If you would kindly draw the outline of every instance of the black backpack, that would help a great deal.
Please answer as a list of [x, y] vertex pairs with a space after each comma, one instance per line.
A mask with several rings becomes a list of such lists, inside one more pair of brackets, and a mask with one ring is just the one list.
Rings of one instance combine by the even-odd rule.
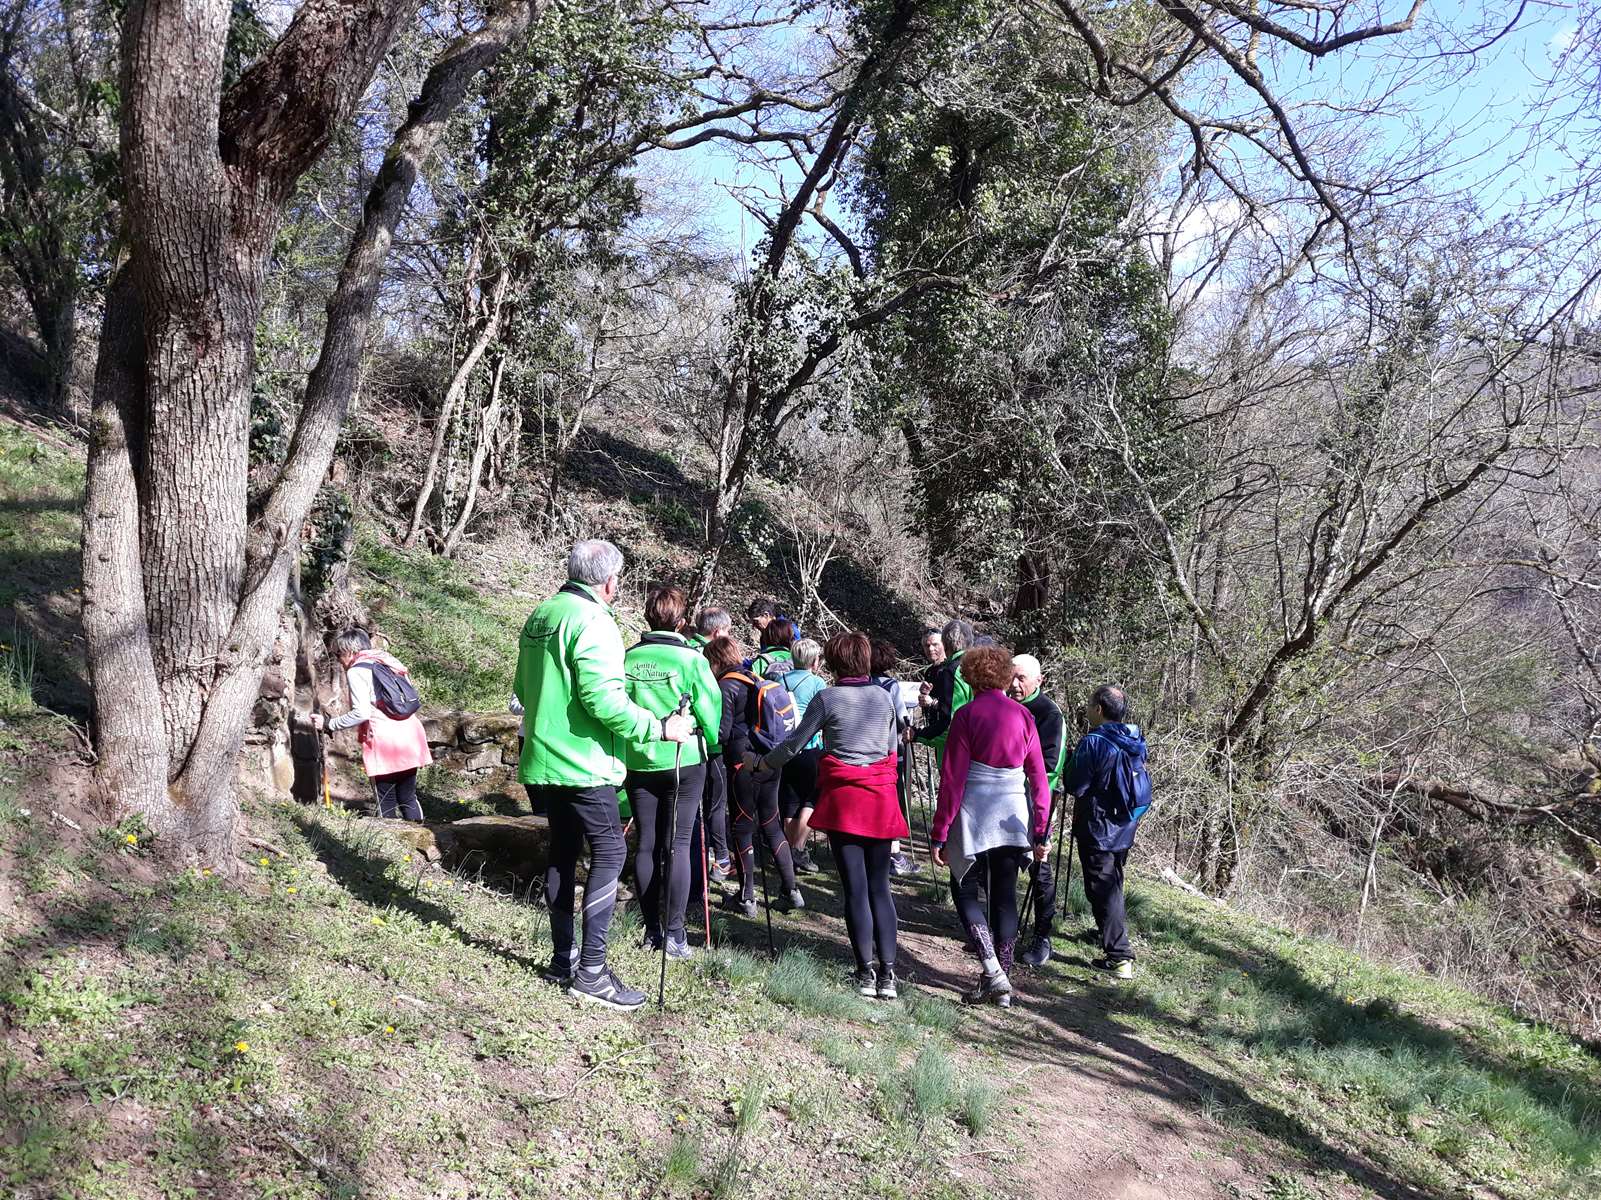
[[365, 667], [371, 669], [375, 705], [381, 713], [393, 719], [403, 720], [415, 714], [420, 708], [419, 694], [406, 675], [396, 672], [381, 660], [372, 659], [353, 663], [352, 667]]

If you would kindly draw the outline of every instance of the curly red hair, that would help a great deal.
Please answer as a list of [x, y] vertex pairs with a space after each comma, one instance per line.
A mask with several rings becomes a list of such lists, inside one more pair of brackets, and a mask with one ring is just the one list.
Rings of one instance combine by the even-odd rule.
[[1010, 685], [1014, 672], [1011, 650], [996, 646], [984, 646], [967, 650], [962, 656], [960, 666], [962, 676], [976, 691], [991, 690], [1002, 690]]

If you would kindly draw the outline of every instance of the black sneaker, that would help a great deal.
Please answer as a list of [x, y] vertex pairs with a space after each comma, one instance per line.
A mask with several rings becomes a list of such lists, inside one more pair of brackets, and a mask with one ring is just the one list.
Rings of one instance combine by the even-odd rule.
[[805, 908], [805, 901], [800, 889], [796, 888], [788, 893], [780, 896], [776, 904], [780, 911], [800, 910]]
[[809, 850], [803, 848], [799, 849], [792, 849], [792, 859], [794, 870], [803, 873], [814, 873], [819, 870]]
[[974, 1005], [993, 1002], [1002, 1007], [1011, 1007], [1012, 988], [1008, 978], [1003, 971], [992, 975], [986, 971], [980, 974], [977, 984], [962, 996], [963, 1003]]
[[566, 991], [571, 996], [618, 1010], [631, 1011], [640, 1008], [646, 1001], [645, 994], [626, 985], [608, 968], [603, 968], [596, 973], [581, 969], [575, 973]]
[[861, 995], [867, 997], [875, 997], [878, 993], [878, 978], [874, 967], [868, 966], [855, 971], [853, 977], [853, 983]]
[[1046, 964], [1052, 958], [1052, 948], [1048, 938], [1039, 937], [1032, 940], [1017, 957], [1020, 962], [1030, 967], [1038, 968]]
[[1094, 969], [1111, 975], [1118, 979], [1126, 980], [1133, 978], [1134, 970], [1133, 960], [1125, 958], [1113, 959], [1104, 957], [1095, 960], [1090, 964]]
[[576, 952], [572, 957], [564, 961], [552, 960], [551, 964], [542, 972], [541, 977], [544, 982], [554, 985], [565, 987], [571, 983], [575, 974], [577, 958]]
[[876, 997], [882, 1000], [894, 1000], [898, 998], [897, 983], [893, 967], [881, 967], [877, 971]]

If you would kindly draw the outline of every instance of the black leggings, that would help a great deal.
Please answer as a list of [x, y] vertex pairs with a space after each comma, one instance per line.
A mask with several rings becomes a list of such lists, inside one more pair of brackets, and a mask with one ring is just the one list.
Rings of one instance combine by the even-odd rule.
[[[980, 853], [955, 890], [958, 912], [969, 934], [978, 944], [982, 954], [992, 949], [1004, 969], [1009, 969], [1019, 928], [1016, 886], [1019, 873], [1031, 853], [1026, 847], [1004, 846]], [[987, 890], [987, 904], [982, 895]]]
[[742, 899], [754, 900], [757, 870], [755, 840], [758, 823], [772, 857], [777, 863], [783, 889], [786, 893], [795, 890], [795, 876], [790, 847], [783, 831], [778, 809], [779, 776], [776, 771], [762, 781], [754, 781], [750, 770], [736, 767], [736, 760], [727, 763], [730, 780], [731, 827], [740, 877]]
[[802, 750], [781, 769], [780, 776], [779, 801], [780, 813], [785, 821], [796, 819], [802, 809], [815, 807], [819, 771], [823, 750], [819, 747], [811, 750]]
[[422, 822], [423, 816], [416, 793], [417, 768], [406, 771], [370, 777], [375, 790], [379, 817], [389, 819], [399, 816], [403, 820]]
[[550, 914], [553, 950], [552, 967], [563, 974], [573, 968], [576, 870], [585, 841], [589, 844], [590, 862], [585, 891], [582, 948], [576, 965], [593, 972], [605, 966], [608, 928], [615, 906], [617, 886], [626, 855], [615, 787], [599, 786], [586, 788], [538, 787], [539, 797], [547, 807], [550, 832], [550, 861], [546, 876], [546, 899]]
[[897, 915], [890, 887], [890, 839], [869, 838], [829, 831], [827, 836], [841, 881], [847, 927], [859, 971], [872, 966], [875, 957], [881, 968], [893, 968], [896, 960], [897, 938]]
[[639, 832], [634, 862], [634, 876], [646, 930], [655, 937], [662, 933], [661, 882], [665, 858], [671, 863], [667, 892], [666, 932], [675, 942], [686, 938], [685, 919], [693, 865], [691, 847], [705, 775], [704, 763], [683, 766], [678, 774], [676, 828], [672, 828], [673, 814], [674, 771], [667, 770], [629, 774], [625, 784]]

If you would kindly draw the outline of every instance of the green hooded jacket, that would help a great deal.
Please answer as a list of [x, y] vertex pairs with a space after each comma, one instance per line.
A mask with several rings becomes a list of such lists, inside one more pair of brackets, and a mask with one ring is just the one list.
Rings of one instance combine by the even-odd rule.
[[585, 787], [622, 784], [625, 776], [624, 752], [628, 743], [660, 737], [661, 719], [629, 699], [624, 680], [624, 651], [621, 635], [611, 612], [588, 586], [571, 581], [530, 615], [521, 632], [514, 692], [525, 709], [526, 732], [518, 773], [521, 782], [538, 786]]
[[780, 647], [769, 647], [761, 650], [751, 661], [750, 673], [759, 679], [775, 679], [781, 674], [795, 669], [791, 650]]
[[[721, 753], [717, 742], [722, 713], [722, 694], [705, 656], [689, 645], [686, 638], [673, 632], [649, 632], [625, 654], [625, 687], [632, 702], [660, 717], [675, 711], [683, 693], [691, 695], [691, 706], [708, 754]], [[628, 772], [650, 772], [674, 768], [674, 745], [664, 741], [629, 742], [624, 753]], [[704, 762], [699, 738], [683, 743], [680, 767]]]

